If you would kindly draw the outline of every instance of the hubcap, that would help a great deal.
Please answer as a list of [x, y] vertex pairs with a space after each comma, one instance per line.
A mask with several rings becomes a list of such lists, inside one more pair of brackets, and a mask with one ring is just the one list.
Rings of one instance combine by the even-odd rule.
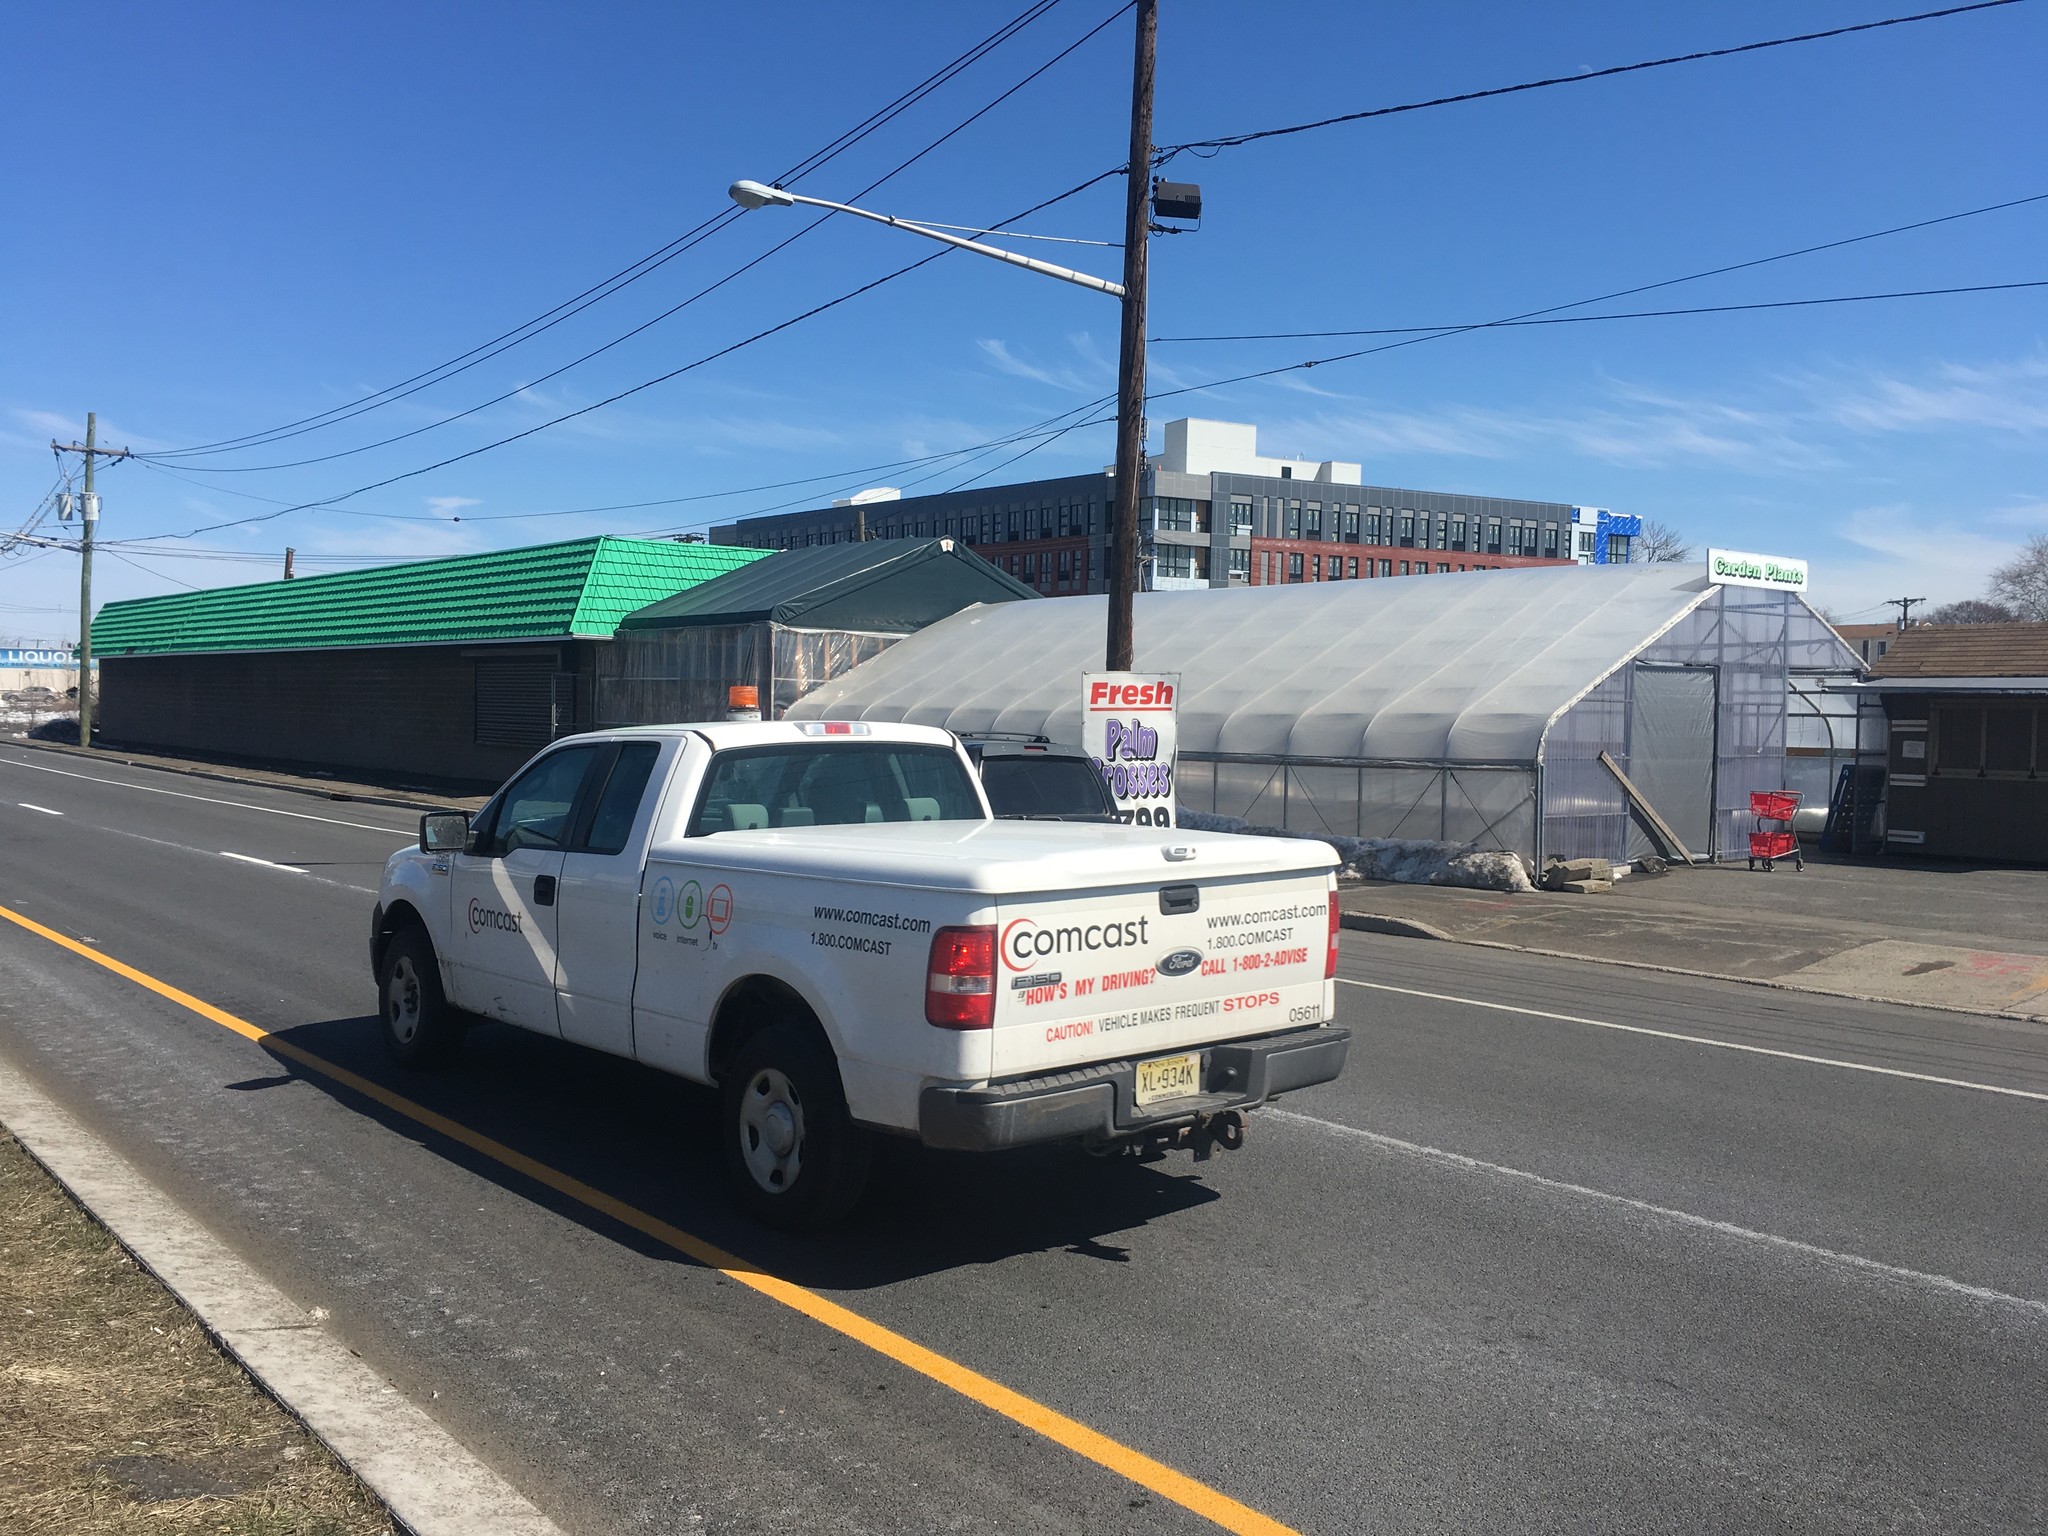
[[394, 963], [387, 984], [385, 1001], [387, 1022], [395, 1039], [402, 1044], [409, 1044], [418, 1032], [421, 1013], [420, 981], [410, 957], [401, 956]]
[[796, 1182], [801, 1170], [804, 1135], [804, 1114], [801, 1099], [789, 1078], [777, 1068], [762, 1068], [748, 1082], [741, 1102], [739, 1131], [741, 1154], [752, 1178], [765, 1191], [778, 1194], [786, 1192]]

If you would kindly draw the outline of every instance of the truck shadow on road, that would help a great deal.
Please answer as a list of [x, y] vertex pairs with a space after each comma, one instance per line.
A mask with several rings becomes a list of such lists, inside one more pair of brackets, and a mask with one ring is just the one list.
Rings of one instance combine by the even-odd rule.
[[[716, 1092], [618, 1058], [487, 1021], [472, 1028], [454, 1065], [435, 1073], [408, 1072], [388, 1061], [374, 1016], [325, 1020], [278, 1030], [275, 1037], [792, 1282], [832, 1289], [861, 1289], [1032, 1252], [1062, 1251], [1089, 1265], [1129, 1259], [1115, 1235], [1219, 1198], [1184, 1156], [1150, 1165], [1131, 1158], [1095, 1159], [1075, 1149], [1046, 1148], [992, 1156], [940, 1153], [893, 1141], [880, 1144], [868, 1195], [851, 1223], [827, 1235], [796, 1237], [762, 1228], [728, 1204], [718, 1157]], [[253, 1090], [297, 1080], [481, 1177], [644, 1254], [690, 1263], [660, 1241], [275, 1051], [286, 1076], [234, 1085]]]

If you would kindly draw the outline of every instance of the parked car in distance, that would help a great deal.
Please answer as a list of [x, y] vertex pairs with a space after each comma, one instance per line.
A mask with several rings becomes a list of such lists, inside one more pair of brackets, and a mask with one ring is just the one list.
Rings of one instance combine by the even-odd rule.
[[1081, 748], [1054, 744], [1046, 736], [990, 733], [962, 736], [961, 741], [976, 769], [993, 813], [998, 818], [1110, 823], [1122, 820], [1099, 770]]

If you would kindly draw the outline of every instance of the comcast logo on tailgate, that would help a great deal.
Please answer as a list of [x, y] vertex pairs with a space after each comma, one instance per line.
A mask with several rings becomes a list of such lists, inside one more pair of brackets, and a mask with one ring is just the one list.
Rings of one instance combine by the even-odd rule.
[[1014, 971], [1024, 971], [1040, 960], [1053, 955], [1126, 948], [1146, 943], [1149, 918], [1143, 917], [1134, 920], [1046, 928], [1029, 918], [1016, 919], [1003, 928], [1001, 948], [1005, 966]]

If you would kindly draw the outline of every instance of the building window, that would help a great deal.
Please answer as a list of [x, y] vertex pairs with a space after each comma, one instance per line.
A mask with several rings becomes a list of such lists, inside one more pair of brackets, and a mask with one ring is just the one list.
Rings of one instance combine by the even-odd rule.
[[1304, 556], [1299, 553], [1289, 553], [1288, 558], [1288, 581], [1293, 584], [1302, 581], [1303, 577]]
[[1595, 552], [1595, 535], [1592, 531], [1580, 530], [1577, 534], [1577, 552], [1579, 556], [1590, 558]]
[[1415, 517], [1413, 511], [1402, 511], [1398, 521], [1398, 543], [1400, 547], [1413, 548], [1415, 541]]
[[1451, 518], [1449, 548], [1452, 550], [1462, 552], [1466, 549], [1466, 519], [1462, 514]]
[[1399, 562], [1399, 575], [1406, 576], [1411, 574], [1411, 561], [1404, 560]]
[[1632, 542], [1629, 536], [1611, 534], [1608, 542], [1609, 562], [1617, 564], [1630, 563]]
[[1290, 539], [1298, 539], [1302, 537], [1302, 505], [1298, 500], [1289, 503], [1286, 519], [1285, 536]]
[[1230, 504], [1229, 534], [1233, 536], [1248, 536], [1252, 531], [1252, 504], [1249, 498], [1233, 498]]
[[1231, 549], [1227, 551], [1229, 580], [1234, 583], [1249, 583], [1251, 570], [1251, 552], [1247, 549]]
[[1559, 526], [1555, 523], [1545, 523], [1544, 528], [1544, 555], [1548, 558], [1557, 558], [1559, 551]]
[[1489, 519], [1485, 552], [1497, 555], [1501, 553], [1502, 526], [1499, 519]]
[[1451, 568], [1448, 562], [1437, 562], [1434, 569], [1438, 573], [1449, 573]]
[[1271, 585], [1277, 583], [1277, 555], [1272, 552], [1267, 552], [1264, 557], [1264, 584]]
[[1350, 556], [1347, 561], [1348, 568], [1347, 577], [1354, 580], [1359, 578], [1359, 558]]
[[1303, 536], [1312, 539], [1321, 539], [1322, 509], [1321, 503], [1307, 503], [1304, 514], [1303, 527]]
[[1319, 555], [1310, 557], [1310, 567], [1309, 576], [1311, 580], [1318, 581], [1322, 580], [1323, 558]]
[[1434, 547], [1439, 550], [1444, 550], [1447, 546], [1447, 525], [1443, 514], [1438, 514], [1435, 519]]
[[1161, 497], [1154, 499], [1153, 524], [1155, 531], [1198, 532], [1197, 503], [1190, 499]]
[[1345, 542], [1358, 543], [1360, 538], [1360, 510], [1354, 506], [1345, 508], [1343, 537]]
[[1180, 578], [1207, 578], [1207, 550], [1192, 546], [1167, 544], [1156, 547], [1154, 559], [1154, 571], [1157, 576]]

